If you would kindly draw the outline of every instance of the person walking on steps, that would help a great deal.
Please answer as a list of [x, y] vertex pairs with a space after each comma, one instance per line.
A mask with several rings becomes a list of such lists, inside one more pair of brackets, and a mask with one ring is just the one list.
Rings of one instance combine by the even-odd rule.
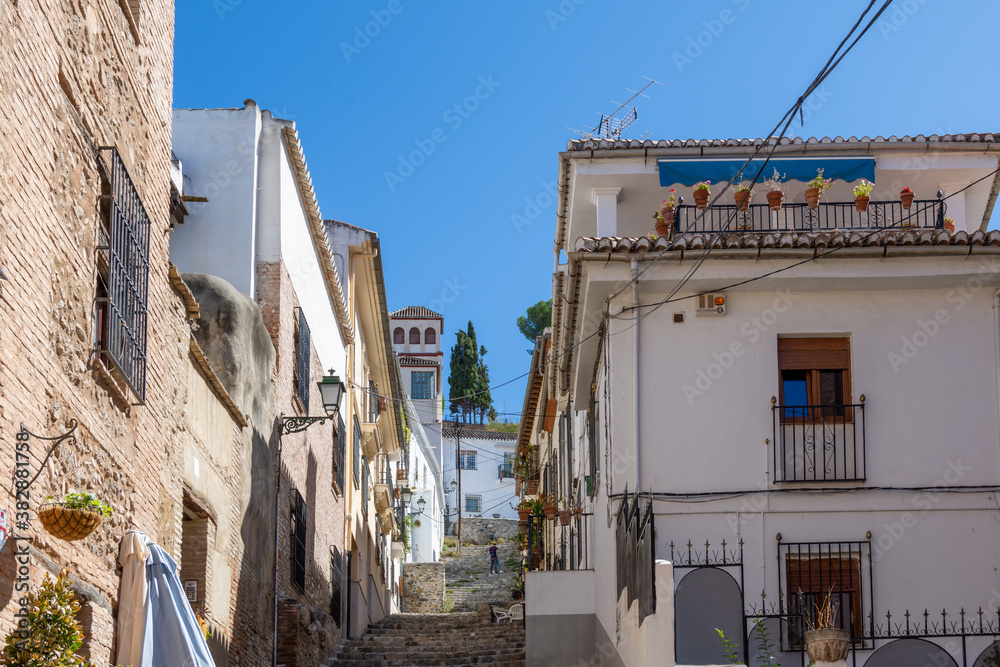
[[498, 548], [494, 542], [489, 546], [490, 568], [490, 573], [491, 575], [500, 573], [498, 553]]

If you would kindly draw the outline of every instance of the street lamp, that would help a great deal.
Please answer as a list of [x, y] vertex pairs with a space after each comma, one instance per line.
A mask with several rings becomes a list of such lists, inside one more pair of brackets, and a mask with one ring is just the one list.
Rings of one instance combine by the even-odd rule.
[[315, 423], [324, 423], [328, 420], [333, 420], [335, 414], [339, 414], [339, 405], [345, 386], [332, 368], [317, 385], [326, 416], [286, 417], [282, 412], [279, 417], [279, 424], [275, 504], [276, 508], [275, 523], [275, 546], [273, 624], [273, 664], [277, 666], [278, 592], [277, 588], [279, 557], [278, 538], [280, 514], [280, 500], [282, 436], [303, 431]]
[[418, 509], [418, 513], [421, 514], [423, 513], [426, 505], [426, 501], [421, 496], [417, 502]]
[[412, 490], [408, 487], [403, 487], [400, 492], [400, 496], [404, 506], [409, 506], [410, 501], [412, 497]]

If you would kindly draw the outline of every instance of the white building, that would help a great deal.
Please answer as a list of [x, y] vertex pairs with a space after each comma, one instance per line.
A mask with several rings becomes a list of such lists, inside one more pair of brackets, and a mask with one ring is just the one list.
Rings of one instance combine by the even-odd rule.
[[[393, 348], [399, 358], [404, 390], [413, 401], [420, 421], [425, 424], [440, 424], [443, 411], [443, 355], [441, 344], [443, 333], [443, 315], [421, 306], [409, 306], [390, 313], [390, 321], [393, 332]], [[439, 437], [435, 443], [439, 447]]]
[[[410, 503], [404, 509], [411, 517], [410, 551], [405, 560], [412, 562], [438, 562], [442, 548], [446, 521], [447, 505], [443, 488], [441, 462], [436, 449], [429, 440], [425, 428], [416, 420], [408, 420], [412, 432], [409, 449], [409, 466], [405, 483], [411, 491]], [[411, 399], [406, 397], [407, 414], [413, 414], [416, 410]]]
[[[457, 517], [457, 508], [461, 508], [463, 518], [483, 517], [490, 518], [517, 519], [517, 512], [513, 508], [517, 503], [513, 466], [517, 434], [496, 432], [459, 424], [458, 428], [451, 426], [443, 428], [445, 472], [445, 488], [449, 493], [449, 503], [453, 522]], [[461, 474], [461, 496], [459, 492], [459, 467]]]
[[[841, 607], [837, 624], [851, 632], [855, 665], [982, 665], [1000, 627], [1000, 525], [996, 492], [1000, 487], [1000, 232], [985, 232], [999, 188], [997, 142], [992, 135], [782, 140], [763, 175], [784, 174], [785, 204], [775, 212], [761, 202], [740, 213], [723, 189], [762, 140], [679, 142], [572, 141], [560, 158], [552, 349], [545, 357], [542, 338], [533, 360], [543, 380], [530, 380], [521, 440], [539, 447], [540, 475], [557, 497], [583, 506], [583, 527], [543, 520], [535, 545], [542, 569], [585, 562], [587, 571], [529, 573], [526, 584], [528, 664], [563, 665], [602, 654], [608, 664], [710, 664], [725, 662], [715, 629], [720, 627], [755, 659], [758, 635], [744, 636], [763, 615], [779, 663], [799, 665], [803, 616], [829, 591]], [[652, 214], [672, 189], [690, 202], [690, 185], [710, 179], [716, 201], [705, 212], [681, 205], [670, 235], [651, 238]], [[821, 168], [835, 181], [816, 209], [804, 204], [805, 183]], [[876, 183], [867, 211], [859, 213], [850, 190], [862, 177]], [[676, 649], [650, 659], [660, 629], [673, 630], [676, 611]], [[578, 551], [569, 561], [553, 557], [561, 541]], [[898, 194], [905, 185], [917, 196], [906, 210]]]

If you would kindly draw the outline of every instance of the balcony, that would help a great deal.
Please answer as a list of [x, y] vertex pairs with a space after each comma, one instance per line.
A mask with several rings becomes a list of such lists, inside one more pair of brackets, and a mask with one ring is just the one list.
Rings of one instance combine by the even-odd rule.
[[774, 433], [774, 482], [857, 482], [866, 480], [865, 431], [865, 397], [857, 404], [794, 406], [780, 405], [772, 398]]
[[379, 470], [375, 485], [374, 484], [376, 510], [380, 513], [392, 507], [392, 502], [395, 491], [393, 476], [383, 455], [377, 459], [383, 464]]
[[734, 205], [714, 205], [701, 212], [695, 206], [682, 205], [677, 208], [675, 222], [675, 233], [700, 233], [723, 232], [731, 233], [768, 232], [851, 231], [910, 228], [923, 229], [944, 229], [945, 204], [938, 200], [914, 200], [910, 209], [904, 209], [902, 202], [898, 201], [871, 201], [865, 213], [857, 211], [854, 202], [825, 202], [812, 209], [806, 203], [784, 203], [778, 211], [772, 211], [767, 204], [753, 204], [741, 211]]
[[382, 450], [382, 436], [377, 422], [366, 422], [362, 424], [363, 446], [362, 445], [363, 453], [370, 459], [374, 459], [377, 454]]
[[498, 476], [499, 480], [510, 479], [514, 477], [513, 470], [513, 463], [504, 463], [498, 465]]

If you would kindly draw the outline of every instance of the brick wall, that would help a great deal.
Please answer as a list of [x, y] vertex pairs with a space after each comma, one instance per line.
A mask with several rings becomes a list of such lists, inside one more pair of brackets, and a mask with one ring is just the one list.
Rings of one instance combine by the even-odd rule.
[[[278, 587], [286, 611], [279, 619], [279, 635], [287, 653], [293, 650], [288, 644], [294, 639], [296, 662], [284, 662], [288, 667], [320, 664], [335, 652], [341, 636], [341, 631], [330, 614], [333, 588], [332, 575], [333, 546], [344, 552], [344, 501], [334, 490], [333, 456], [336, 446], [333, 423], [314, 424], [301, 433], [283, 436], [278, 541], [279, 556]], [[281, 411], [287, 416], [316, 416], [325, 414], [316, 385], [324, 374], [313, 343], [311, 347], [309, 407], [301, 405], [293, 384], [296, 363], [295, 342], [299, 306], [286, 267], [281, 262], [257, 264], [257, 297], [261, 312], [277, 352], [275, 385]], [[293, 488], [301, 495], [307, 506], [305, 591], [299, 591], [291, 580]], [[338, 334], [313, 329], [312, 337]]]
[[443, 611], [445, 595], [445, 564], [440, 562], [436, 563], [407, 563], [402, 564], [402, 578], [404, 609], [407, 613], [439, 613]]
[[[5, 477], [14, 470], [14, 436], [21, 422], [36, 434], [53, 435], [66, 431], [71, 419], [79, 420], [77, 446], [62, 445], [30, 491], [34, 508], [48, 495], [59, 496], [73, 490], [91, 490], [106, 499], [116, 511], [93, 536], [69, 544], [42, 532], [35, 518], [28, 532], [35, 536], [34, 579], [47, 569], [68, 568], [93, 597], [82, 619], [92, 628], [88, 652], [98, 665], [108, 663], [113, 647], [113, 611], [118, 596], [117, 551], [122, 532], [134, 526], [171, 550], [181, 528], [168, 500], [176, 496], [172, 479], [161, 477], [163, 452], [180, 426], [184, 397], [174, 380], [179, 360], [186, 360], [189, 331], [182, 307], [167, 279], [173, 3], [168, 0], [143, 1], [135, 37], [119, 2], [18, 0], [4, 3], [0, 24], [0, 246], [0, 264], [10, 281], [0, 281], [0, 443], [0, 470]], [[97, 197], [100, 193], [99, 146], [118, 146], [151, 220], [146, 405], [136, 406], [104, 382], [92, 364], [96, 270]], [[0, 553], [0, 637], [13, 628], [12, 579], [14, 573], [13, 548]], [[46, 450], [42, 441], [32, 440], [30, 458], [32, 471], [38, 470]], [[0, 494], [0, 507], [12, 511], [14, 502], [6, 486]]]

